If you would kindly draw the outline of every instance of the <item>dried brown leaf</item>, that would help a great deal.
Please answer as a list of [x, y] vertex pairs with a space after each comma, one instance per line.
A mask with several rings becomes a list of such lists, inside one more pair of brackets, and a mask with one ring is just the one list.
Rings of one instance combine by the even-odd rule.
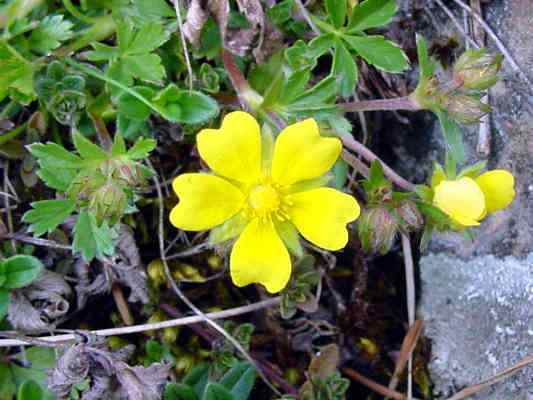
[[47, 382], [49, 389], [56, 394], [59, 399], [67, 399], [73, 385], [81, 382], [88, 377], [91, 364], [90, 355], [85, 344], [76, 344], [66, 350], [64, 354], [58, 360], [54, 369], [49, 374]]
[[121, 386], [124, 398], [132, 400], [159, 400], [170, 370], [170, 364], [155, 363], [146, 368], [141, 366], [130, 367], [129, 365], [123, 362], [118, 362], [116, 365], [116, 376]]

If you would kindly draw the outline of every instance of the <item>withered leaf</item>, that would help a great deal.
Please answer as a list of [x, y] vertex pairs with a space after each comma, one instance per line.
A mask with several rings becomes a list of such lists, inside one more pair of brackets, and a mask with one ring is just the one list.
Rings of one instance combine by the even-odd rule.
[[148, 367], [137, 366], [131, 367], [127, 364], [119, 361], [116, 365], [116, 377], [121, 385], [121, 389], [127, 399], [134, 400], [159, 400], [170, 370], [171, 365], [158, 363], [153, 364]]
[[319, 353], [311, 360], [308, 371], [312, 377], [316, 377], [321, 379], [325, 379], [335, 373], [337, 369], [340, 360], [339, 347], [335, 344], [330, 344], [321, 348]]

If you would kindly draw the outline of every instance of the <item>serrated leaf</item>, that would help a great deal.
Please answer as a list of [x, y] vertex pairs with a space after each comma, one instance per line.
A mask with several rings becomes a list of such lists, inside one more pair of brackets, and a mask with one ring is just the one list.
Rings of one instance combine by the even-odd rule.
[[147, 19], [153, 21], [157, 21], [163, 18], [172, 17], [176, 18], [175, 10], [171, 7], [163, 0], [133, 0], [133, 4], [137, 10], [138, 14]]
[[155, 54], [146, 54], [129, 55], [122, 57], [119, 62], [122, 63], [122, 69], [128, 74], [143, 81], [160, 84], [166, 76], [165, 68], [163, 67], [161, 58]]
[[162, 116], [172, 122], [176, 122], [188, 124], [199, 124], [217, 116], [219, 111], [218, 104], [214, 99], [200, 92], [179, 89], [176, 85], [170, 84], [155, 96], [153, 103], [155, 104]]
[[339, 28], [343, 26], [345, 22], [346, 18], [347, 10], [347, 0], [325, 0], [326, 9], [334, 27]]
[[397, 11], [398, 7], [395, 0], [365, 0], [354, 8], [348, 27], [348, 32], [361, 31], [369, 28], [382, 26], [388, 24]]
[[69, 169], [75, 169], [82, 168], [84, 165], [83, 160], [78, 156], [67, 150], [63, 147], [55, 143], [49, 142], [45, 144], [39, 143], [28, 146], [31, 153], [33, 155], [37, 158], [40, 165], [44, 167], [46, 166], [60, 169], [64, 168]]
[[87, 211], [82, 211], [79, 216], [74, 228], [73, 250], [80, 253], [86, 262], [89, 262], [96, 257], [100, 258], [105, 255], [112, 255], [114, 252], [114, 239], [116, 235], [109, 227], [105, 221], [100, 227], [98, 227], [94, 216]]
[[35, 98], [35, 93], [33, 87], [33, 66], [13, 51], [7, 44], [0, 42], [0, 102], [7, 96], [11, 88], [30, 98]]
[[109, 154], [101, 148], [89, 140], [78, 132], [74, 132], [73, 137], [73, 142], [75, 147], [81, 156], [86, 160], [96, 161], [105, 160], [109, 158]]
[[117, 129], [120, 134], [125, 138], [129, 140], [134, 140], [141, 136], [145, 136], [148, 135], [148, 126], [146, 121], [138, 120], [131, 119], [124, 115], [119, 112], [117, 119]]
[[93, 51], [89, 51], [84, 53], [86, 58], [90, 61], [106, 61], [114, 59], [118, 56], [118, 49], [115, 47], [113, 47], [102, 43], [97, 42], [90, 44], [94, 49]]
[[114, 137], [113, 143], [112, 147], [111, 152], [113, 156], [118, 156], [125, 155], [126, 153], [126, 147], [125, 142], [123, 137], [120, 133], [116, 133]]
[[437, 114], [441, 127], [450, 154], [458, 165], [464, 162], [465, 153], [464, 152], [463, 135], [461, 130], [458, 124], [449, 117], [447, 113], [443, 111], [444, 112], [438, 112]]
[[318, 83], [310, 89], [309, 89], [297, 98], [292, 102], [291, 106], [311, 106], [319, 104], [317, 103], [325, 102], [334, 98], [337, 90], [337, 86], [336, 79], [330, 75], [329, 77], [325, 78]]
[[5, 280], [2, 287], [6, 289], [14, 289], [23, 287], [28, 285], [38, 277], [44, 267], [40, 260], [32, 256], [22, 255], [15, 255], [3, 261], [1, 267]]
[[168, 40], [169, 36], [169, 32], [166, 31], [163, 24], [146, 23], [138, 30], [137, 30], [125, 49], [122, 50], [125, 55], [138, 55], [152, 52], [158, 48]]
[[131, 148], [126, 153], [127, 157], [133, 160], [138, 160], [146, 158], [149, 154], [156, 146], [157, 142], [153, 139], [143, 138], [139, 138]]
[[73, 27], [73, 23], [65, 19], [63, 15], [47, 15], [40, 23], [37, 28], [33, 30], [29, 38], [29, 44], [32, 50], [41, 54], [47, 54], [60, 46], [62, 42], [70, 39], [73, 35], [72, 29]]
[[310, 79], [310, 69], [302, 69], [297, 71], [290, 74], [280, 94], [278, 102], [284, 104], [289, 104], [304, 92], [306, 86]]
[[23, 222], [30, 223], [30, 231], [39, 236], [47, 232], [51, 232], [69, 216], [74, 211], [76, 204], [75, 200], [63, 199], [65, 200], [58, 199], [56, 200], [44, 200], [31, 203], [32, 209], [26, 212], [22, 218]]
[[404, 71], [409, 65], [407, 56], [399, 46], [379, 35], [371, 36], [354, 36], [346, 35], [342, 37], [354, 50], [370, 64], [374, 65], [377, 68], [388, 72], [392, 72], [396, 73]]
[[47, 164], [43, 164], [46, 166], [41, 165], [41, 169], [37, 173], [40, 179], [49, 187], [57, 190], [62, 192], [66, 192], [69, 186], [77, 175], [77, 169], [63, 169], [52, 166], [47, 166]]
[[339, 83], [340, 96], [344, 97], [349, 97], [354, 94], [356, 85], [358, 78], [358, 69], [353, 57], [341, 40], [337, 40], [335, 44], [335, 51], [333, 60], [332, 73]]

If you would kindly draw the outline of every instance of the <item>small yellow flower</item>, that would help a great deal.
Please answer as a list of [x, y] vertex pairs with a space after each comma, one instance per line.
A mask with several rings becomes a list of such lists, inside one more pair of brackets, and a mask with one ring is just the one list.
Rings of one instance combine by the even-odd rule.
[[342, 147], [340, 139], [320, 137], [318, 126], [312, 118], [289, 126], [280, 133], [273, 144], [270, 135], [262, 135], [257, 121], [249, 114], [239, 111], [226, 114], [220, 129], [204, 129], [196, 136], [199, 153], [214, 174], [188, 173], [176, 177], [173, 182], [173, 188], [180, 200], [169, 216], [171, 223], [178, 228], [191, 231], [213, 230], [219, 241], [238, 237], [231, 252], [230, 261], [230, 272], [233, 282], [240, 287], [253, 283], [262, 283], [270, 293], [280, 292], [288, 283], [291, 273], [291, 262], [288, 250], [297, 238], [297, 231], [307, 240], [322, 248], [335, 251], [344, 247], [348, 240], [347, 224], [359, 216], [360, 208], [356, 200], [351, 196], [331, 188], [323, 187], [327, 180], [323, 178], [339, 157]]
[[515, 195], [514, 186], [514, 178], [512, 174], [505, 170], [494, 170], [483, 173], [476, 178], [466, 177], [462, 177], [456, 180], [449, 180], [443, 179], [436, 183], [434, 187], [435, 194], [433, 200], [434, 205], [439, 208], [449, 216], [458, 225], [466, 227], [479, 225], [479, 223], [487, 214], [495, 212], [505, 208], [513, 201]]

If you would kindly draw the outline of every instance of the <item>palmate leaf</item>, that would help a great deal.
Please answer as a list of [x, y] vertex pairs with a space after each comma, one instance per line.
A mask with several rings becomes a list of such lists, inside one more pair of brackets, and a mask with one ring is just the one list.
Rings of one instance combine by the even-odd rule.
[[2, 287], [6, 289], [14, 289], [23, 287], [28, 285], [38, 277], [44, 267], [40, 260], [32, 256], [22, 255], [15, 255], [3, 261], [0, 265], [0, 272], [5, 278]]
[[25, 213], [22, 220], [27, 223], [31, 224], [30, 229], [37, 237], [47, 232], [51, 232], [69, 216], [74, 211], [76, 204], [75, 200], [63, 199], [64, 200], [58, 199], [56, 200], [44, 200], [31, 203], [32, 209]]
[[388, 24], [396, 13], [398, 8], [395, 0], [365, 0], [354, 8], [348, 27], [348, 32], [351, 33], [364, 30], [370, 28], [382, 26]]
[[60, 46], [62, 42], [71, 38], [73, 34], [72, 29], [73, 23], [67, 20], [65, 20], [63, 15], [48, 15], [40, 23], [37, 28], [33, 30], [29, 38], [29, 44], [32, 50], [41, 54], [46, 54]]
[[377, 35], [365, 36], [354, 36], [346, 35], [342, 37], [349, 45], [354, 50], [370, 64], [374, 65], [377, 68], [389, 72], [398, 73], [403, 71], [408, 68], [409, 64], [407, 57], [401, 48], [393, 42], [387, 40], [382, 36]]
[[74, 228], [74, 234], [73, 249], [81, 254], [86, 263], [92, 261], [95, 257], [100, 258], [106, 255], [112, 255], [114, 252], [114, 240], [116, 237], [116, 232], [108, 226], [105, 221], [101, 226], [97, 226], [95, 217], [87, 211], [82, 211], [79, 216]]
[[333, 74], [338, 81], [340, 86], [340, 95], [343, 97], [348, 97], [354, 94], [356, 85], [358, 80], [358, 69], [353, 56], [349, 51], [341, 40], [337, 40], [335, 44], [335, 50], [332, 69]]
[[28, 102], [36, 96], [33, 88], [33, 66], [27, 61], [23, 59], [12, 50], [6, 43], [0, 42], [0, 102], [10, 93], [10, 89], [18, 92], [27, 98]]

